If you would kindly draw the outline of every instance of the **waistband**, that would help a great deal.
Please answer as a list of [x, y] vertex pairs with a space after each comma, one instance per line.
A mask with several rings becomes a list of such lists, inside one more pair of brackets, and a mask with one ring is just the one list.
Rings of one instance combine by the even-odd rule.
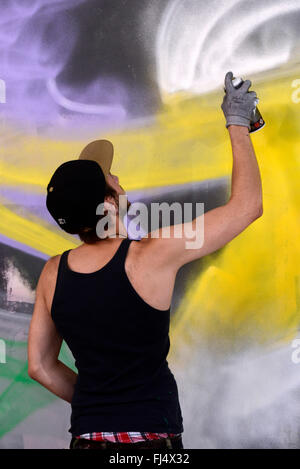
[[158, 439], [156, 440], [150, 440], [142, 441], [134, 443], [123, 443], [107, 441], [101, 441], [85, 439], [78, 438], [72, 437], [70, 444], [70, 449], [113, 449], [124, 450], [145, 449], [178, 449], [183, 448], [181, 435], [177, 435], [177, 436]]

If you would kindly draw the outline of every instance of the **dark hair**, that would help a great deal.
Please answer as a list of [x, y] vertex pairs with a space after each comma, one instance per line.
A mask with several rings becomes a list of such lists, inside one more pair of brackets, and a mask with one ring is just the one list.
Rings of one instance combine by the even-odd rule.
[[[96, 230], [97, 224], [99, 220], [100, 220], [108, 214], [107, 210], [105, 210], [103, 215], [97, 215], [96, 217], [95, 226], [91, 227], [86, 227], [81, 230], [78, 234], [79, 237], [81, 241], [87, 244], [93, 244], [99, 241], [101, 238], [98, 237]], [[118, 200], [118, 195], [116, 191], [110, 186], [106, 183], [105, 196], [106, 197], [113, 197], [117, 202]]]

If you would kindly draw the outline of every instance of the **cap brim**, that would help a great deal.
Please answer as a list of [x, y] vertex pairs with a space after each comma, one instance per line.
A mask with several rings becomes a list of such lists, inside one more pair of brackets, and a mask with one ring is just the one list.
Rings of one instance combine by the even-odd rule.
[[80, 154], [79, 159], [89, 160], [93, 160], [97, 162], [100, 166], [105, 176], [105, 177], [109, 174], [112, 163], [114, 153], [114, 149], [113, 145], [110, 141], [106, 140], [97, 140], [90, 143], [84, 148]]

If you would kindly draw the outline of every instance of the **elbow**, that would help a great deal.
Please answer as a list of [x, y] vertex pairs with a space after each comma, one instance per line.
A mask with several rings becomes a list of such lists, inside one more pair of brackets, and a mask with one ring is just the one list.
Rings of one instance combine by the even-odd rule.
[[35, 366], [31, 365], [28, 365], [28, 371], [27, 369], [29, 377], [34, 380], [37, 380], [37, 378], [39, 374], [39, 368]]
[[256, 208], [255, 211], [255, 219], [260, 218], [263, 214], [263, 205], [261, 201]]
[[262, 203], [259, 204], [254, 206], [250, 213], [250, 218], [251, 222], [255, 222], [254, 221], [259, 218], [263, 215], [263, 207]]
[[257, 218], [261, 217], [263, 214], [263, 206], [262, 203], [259, 207], [258, 211]]

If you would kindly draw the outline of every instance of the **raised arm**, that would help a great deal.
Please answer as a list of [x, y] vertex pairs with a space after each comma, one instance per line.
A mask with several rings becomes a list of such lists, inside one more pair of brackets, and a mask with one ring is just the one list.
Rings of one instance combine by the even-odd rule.
[[[250, 118], [256, 103], [257, 95], [253, 92], [247, 92], [252, 83], [248, 80], [244, 82], [243, 87], [236, 91], [232, 85], [232, 75], [230, 71], [226, 76], [226, 87], [227, 91], [222, 106], [231, 142], [233, 159], [231, 189], [231, 195], [228, 202], [224, 205], [211, 210], [196, 218], [192, 222], [171, 228], [171, 235], [169, 239], [163, 237], [162, 228], [150, 234], [156, 238], [149, 242], [154, 255], [160, 259], [161, 265], [170, 266], [176, 271], [183, 265], [213, 252], [224, 246], [263, 214], [262, 193], [262, 187], [260, 173], [254, 150], [249, 133]], [[204, 236], [201, 244], [200, 240], [201, 236], [199, 231], [204, 224]], [[183, 232], [180, 238], [175, 237], [175, 229]], [[187, 243], [192, 243], [197, 248], [187, 248]], [[188, 234], [194, 234], [191, 239]]]

